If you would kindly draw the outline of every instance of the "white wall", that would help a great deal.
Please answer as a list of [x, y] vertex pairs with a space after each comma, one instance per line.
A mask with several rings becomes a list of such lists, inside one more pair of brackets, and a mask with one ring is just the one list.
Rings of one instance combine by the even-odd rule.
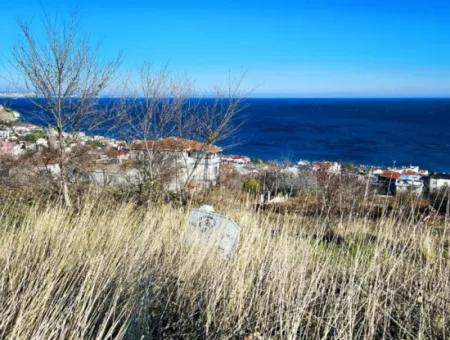
[[450, 189], [450, 179], [439, 179], [431, 178], [430, 181], [430, 191], [436, 191], [441, 189], [445, 186], [449, 187]]

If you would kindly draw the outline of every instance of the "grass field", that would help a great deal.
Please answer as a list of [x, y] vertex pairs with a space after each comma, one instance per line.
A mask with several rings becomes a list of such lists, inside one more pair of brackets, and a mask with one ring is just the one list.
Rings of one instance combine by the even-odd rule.
[[228, 259], [212, 249], [191, 247], [184, 240], [190, 207], [179, 208], [163, 205], [144, 208], [128, 203], [111, 203], [94, 195], [86, 200], [77, 211], [71, 211], [51, 201], [27, 205], [7, 200], [0, 209], [0, 338], [23, 339], [136, 338], [287, 339], [352, 339], [357, 338], [448, 339], [450, 335], [450, 292], [449, 229], [445, 222], [436, 223], [387, 215], [375, 220], [351, 214], [307, 216], [254, 211], [250, 202], [233, 203], [227, 196], [217, 198], [219, 210], [234, 218], [241, 227], [240, 243], [236, 253]]

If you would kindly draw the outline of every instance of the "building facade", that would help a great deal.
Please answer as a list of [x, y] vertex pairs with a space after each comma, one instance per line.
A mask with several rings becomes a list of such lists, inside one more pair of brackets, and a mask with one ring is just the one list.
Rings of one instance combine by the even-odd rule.
[[221, 160], [219, 156], [220, 148], [213, 145], [206, 145], [199, 142], [175, 137], [169, 137], [167, 138], [144, 142], [140, 141], [133, 143], [130, 150], [130, 158], [136, 160], [145, 159], [145, 157], [153, 157], [159, 161], [161, 167], [166, 168], [168, 174], [167, 185], [168, 190], [177, 191], [183, 188], [187, 185], [188, 188], [193, 189], [215, 186], [218, 182], [219, 177]]

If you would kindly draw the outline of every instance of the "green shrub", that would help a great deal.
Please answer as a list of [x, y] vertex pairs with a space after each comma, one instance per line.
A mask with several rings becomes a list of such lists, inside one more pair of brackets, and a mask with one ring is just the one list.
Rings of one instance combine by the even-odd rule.
[[24, 140], [30, 142], [35, 142], [39, 139], [42, 138], [46, 138], [44, 131], [40, 130], [35, 131], [31, 132], [24, 136]]
[[246, 192], [253, 193], [255, 194], [260, 192], [260, 184], [257, 180], [253, 178], [249, 178], [244, 181], [244, 189]]
[[101, 148], [105, 147], [105, 144], [98, 140], [90, 140], [86, 142], [86, 146], [87, 145], [97, 148]]
[[264, 165], [265, 162], [261, 159], [257, 158], [251, 158], [251, 163], [255, 165]]

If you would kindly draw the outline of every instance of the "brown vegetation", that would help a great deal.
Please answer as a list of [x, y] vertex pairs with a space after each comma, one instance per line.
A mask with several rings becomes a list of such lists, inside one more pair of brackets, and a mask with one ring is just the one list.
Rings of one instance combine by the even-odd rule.
[[438, 226], [390, 215], [376, 220], [358, 217], [355, 213], [338, 217], [328, 214], [317, 216], [255, 212], [249, 196], [239, 195], [222, 190], [214, 190], [200, 199], [213, 204], [222, 212], [234, 218], [242, 228], [238, 251], [230, 258], [224, 258], [210, 249], [191, 247], [183, 241], [190, 209], [180, 209], [165, 205], [141, 208], [131, 203], [116, 201], [109, 192], [91, 193], [82, 199], [79, 210], [73, 211], [46, 199], [21, 204], [11, 197], [4, 200], [0, 214], [0, 262], [3, 269], [0, 273], [0, 337], [5, 338], [140, 338], [241, 338], [248, 336], [267, 338], [446, 338], [450, 333], [448, 314], [450, 299], [449, 233], [446, 221]]

